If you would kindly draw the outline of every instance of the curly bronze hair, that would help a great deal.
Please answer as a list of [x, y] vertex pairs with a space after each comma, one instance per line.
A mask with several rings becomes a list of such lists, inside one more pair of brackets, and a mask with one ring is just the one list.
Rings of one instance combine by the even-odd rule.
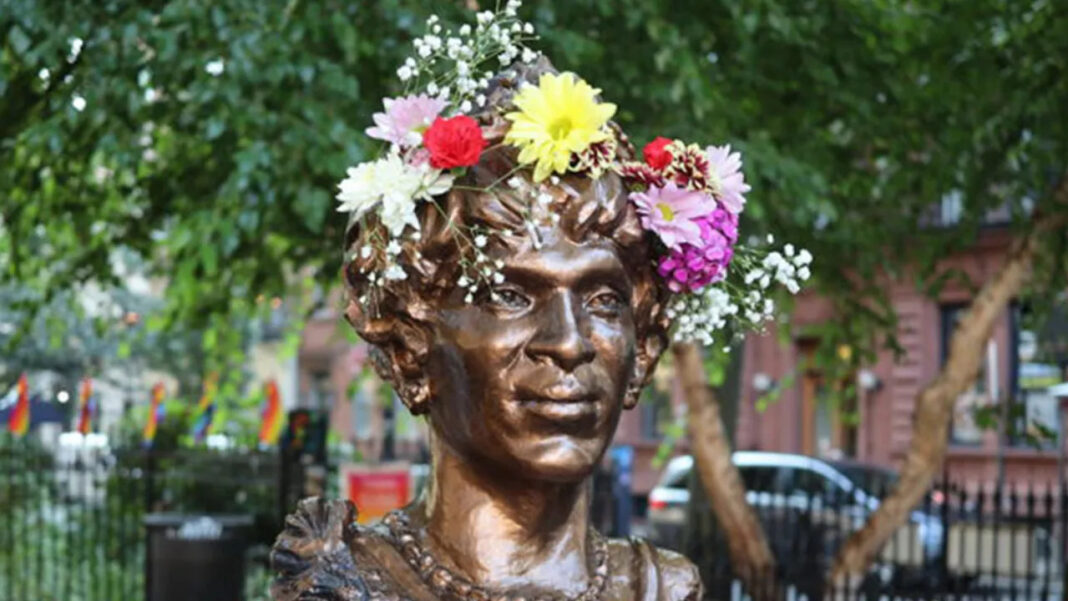
[[[385, 235], [385, 228], [373, 218], [349, 224], [343, 275], [348, 294], [346, 317], [359, 336], [372, 345], [375, 368], [379, 375], [392, 384], [413, 414], [425, 413], [430, 399], [423, 368], [429, 349], [435, 305], [456, 291], [462, 271], [461, 262], [473, 252], [470, 240], [456, 233], [473, 228], [491, 233], [487, 251], [498, 256], [516, 251], [533, 234], [524, 221], [537, 190], [525, 171], [517, 171], [517, 150], [501, 143], [509, 123], [502, 116], [512, 107], [511, 99], [521, 82], [534, 82], [543, 73], [556, 71], [543, 57], [537, 64], [508, 70], [491, 81], [486, 108], [472, 116], [480, 121], [490, 145], [479, 161], [448, 193], [416, 208], [420, 233], [403, 241], [398, 261], [408, 277], [402, 280], [382, 280], [374, 287], [373, 302], [366, 301], [372, 286], [368, 275], [382, 268], [385, 258], [380, 248], [368, 254], [359, 251]], [[612, 242], [634, 285], [631, 300], [637, 339], [635, 371], [627, 393], [626, 406], [633, 406], [668, 342], [666, 304], [671, 293], [656, 272], [652, 244], [643, 229], [622, 178], [610, 170], [595, 179], [586, 174], [569, 174], [555, 179], [551, 187], [553, 223], [571, 241], [581, 243], [599, 239]], [[612, 123], [618, 159], [632, 159], [635, 151], [621, 130]], [[519, 186], [502, 185], [505, 179], [521, 179]]]

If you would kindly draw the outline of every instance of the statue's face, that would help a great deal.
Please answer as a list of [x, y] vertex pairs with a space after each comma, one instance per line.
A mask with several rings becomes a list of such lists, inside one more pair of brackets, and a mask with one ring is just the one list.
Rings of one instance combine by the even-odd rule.
[[463, 303], [463, 290], [457, 290], [441, 307], [427, 367], [431, 391], [430, 418], [437, 435], [468, 462], [528, 478], [564, 482], [579, 480], [590, 474], [602, 456], [618, 424], [627, 384], [635, 362], [635, 328], [631, 305], [632, 283], [611, 242], [574, 243], [557, 230], [546, 230], [540, 250], [528, 243], [517, 252], [503, 257], [505, 281], [496, 288], [498, 298], [472, 304]]

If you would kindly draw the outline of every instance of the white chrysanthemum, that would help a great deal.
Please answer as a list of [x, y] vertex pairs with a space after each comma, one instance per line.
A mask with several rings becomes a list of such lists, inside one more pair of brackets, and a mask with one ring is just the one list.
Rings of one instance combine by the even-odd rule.
[[407, 224], [418, 228], [415, 212], [416, 198], [422, 188], [425, 174], [421, 169], [414, 168], [404, 163], [398, 154], [392, 153], [377, 162], [375, 178], [382, 197], [381, 220], [393, 236], [400, 236]]
[[446, 193], [452, 187], [454, 176], [432, 168], [426, 165], [416, 166], [409, 165], [396, 153], [391, 153], [385, 157], [373, 162], [364, 163], [347, 171], [348, 177], [340, 183], [340, 191], [336, 198], [342, 202], [337, 210], [354, 213], [358, 219], [381, 203], [380, 219], [394, 237], [400, 236], [408, 225], [418, 229], [415, 211], [417, 200], [430, 200], [435, 196]]
[[409, 195], [397, 192], [384, 195], [380, 216], [381, 221], [389, 231], [391, 236], [400, 236], [407, 225], [417, 229], [419, 225], [415, 213], [415, 200]]
[[338, 211], [355, 213], [356, 218], [362, 217], [378, 202], [382, 195], [378, 174], [378, 162], [366, 162], [347, 170], [347, 176], [339, 185], [340, 191], [336, 197], [341, 203], [338, 207]]

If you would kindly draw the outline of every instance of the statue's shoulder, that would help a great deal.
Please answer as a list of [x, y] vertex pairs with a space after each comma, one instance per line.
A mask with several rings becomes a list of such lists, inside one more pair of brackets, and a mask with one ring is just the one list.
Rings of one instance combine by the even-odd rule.
[[669, 601], [699, 601], [703, 596], [703, 588], [699, 571], [696, 565], [682, 554], [650, 545], [656, 553], [659, 559], [663, 594], [662, 599]]
[[284, 529], [275, 542], [270, 556], [272, 570], [276, 576], [271, 587], [271, 597], [276, 601], [298, 601], [308, 599], [331, 601], [361, 601], [380, 597], [380, 573], [371, 557], [359, 552], [358, 540], [366, 537], [366, 530], [356, 523], [357, 511], [352, 502], [317, 498], [309, 498], [300, 502], [295, 512], [286, 517]]
[[628, 586], [631, 590], [626, 597], [642, 601], [700, 601], [703, 596], [703, 588], [697, 567], [687, 558], [676, 552], [656, 547], [644, 539], [637, 538], [609, 539], [609, 552], [611, 559], [613, 573], [629, 573], [631, 577]]

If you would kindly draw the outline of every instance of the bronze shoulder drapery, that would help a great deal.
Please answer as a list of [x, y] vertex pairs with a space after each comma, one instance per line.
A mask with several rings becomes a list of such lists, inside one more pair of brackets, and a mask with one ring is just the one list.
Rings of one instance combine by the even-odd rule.
[[[287, 519], [286, 528], [277, 540], [271, 556], [271, 563], [278, 576], [272, 586], [272, 597], [278, 601], [374, 601], [378, 600], [427, 601], [453, 597], [437, 595], [402, 559], [402, 554], [382, 529], [356, 526], [356, 510], [350, 502], [312, 498], [301, 501], [297, 511]], [[609, 563], [613, 574], [603, 599], [623, 601], [697, 601], [703, 597], [700, 580], [694, 565], [678, 554], [658, 549], [641, 539], [609, 540]]]

